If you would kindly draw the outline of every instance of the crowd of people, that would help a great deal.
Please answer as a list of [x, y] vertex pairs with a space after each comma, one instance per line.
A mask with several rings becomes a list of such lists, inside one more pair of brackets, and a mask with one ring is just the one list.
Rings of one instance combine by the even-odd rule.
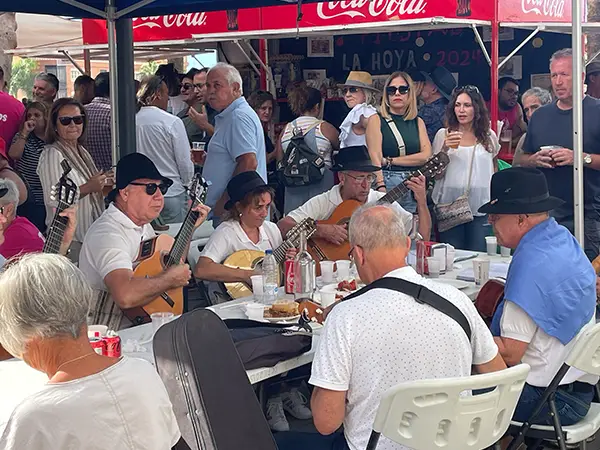
[[[594, 96], [600, 65], [588, 65], [588, 94], [584, 99], [585, 254], [573, 237], [572, 51], [564, 48], [551, 56], [550, 69], [553, 93], [533, 87], [518, 100], [518, 80], [499, 80], [499, 116], [516, 149], [515, 168], [498, 171], [499, 139], [491, 128], [488, 106], [477, 86], [458, 86], [452, 74], [440, 66], [431, 72], [393, 72], [379, 93], [367, 72], [351, 72], [341, 88], [349, 112], [338, 129], [323, 119], [323, 97], [320, 90], [301, 82], [288, 91], [288, 103], [295, 118], [274, 135], [271, 127], [277, 103], [270, 93], [258, 90], [245, 97], [239, 70], [226, 63], [180, 75], [168, 64], [140, 82], [137, 94], [136, 151], [113, 162], [110, 144], [110, 93], [107, 73], [77, 78], [74, 97], [56, 99], [58, 80], [49, 73], [35, 78], [32, 101], [25, 104], [0, 91], [0, 112], [8, 118], [0, 124], [0, 267], [0, 342], [8, 351], [49, 376], [48, 388], [24, 401], [15, 411], [0, 441], [0, 448], [64, 448], [67, 442], [95, 440], [107, 448], [117, 448], [116, 442], [135, 442], [145, 448], [169, 449], [181, 439], [166, 392], [153, 368], [126, 357], [116, 360], [96, 355], [87, 342], [86, 322], [118, 330], [136, 325], [123, 311], [143, 307], [165, 291], [187, 286], [191, 278], [215, 284], [213, 302], [226, 296], [222, 283], [247, 282], [257, 271], [229, 267], [223, 263], [234, 251], [276, 249], [289, 235], [290, 230], [305, 219], [316, 220], [315, 236], [338, 246], [347, 241], [361, 281], [369, 284], [385, 277], [400, 278], [428, 288], [459, 308], [473, 330], [470, 340], [454, 320], [398, 291], [369, 291], [329, 311], [309, 381], [314, 386], [310, 406], [297, 383], [270, 394], [266, 414], [280, 449], [365, 449], [381, 394], [400, 381], [460, 376], [495, 371], [526, 361], [532, 367], [514, 417], [526, 420], [579, 335], [595, 323], [596, 275], [591, 263], [600, 252], [600, 154], [597, 149], [600, 103]], [[515, 249], [503, 300], [489, 330], [468, 297], [454, 288], [423, 277], [406, 263], [412, 237], [448, 243], [459, 249], [483, 251], [487, 235], [495, 235], [501, 245]], [[141, 244], [166, 226], [183, 222], [190, 207], [186, 187], [199, 171], [209, 184], [206, 201], [194, 208], [198, 215], [194, 228], [211, 219], [215, 229], [194, 267], [177, 263], [155, 277], [136, 277], [134, 271]], [[597, 379], [574, 371], [567, 373], [556, 398], [563, 425], [580, 421], [589, 409]], [[63, 172], [63, 160], [70, 164], [69, 178], [79, 187], [77, 204], [61, 213], [67, 224], [59, 255], [41, 254], [58, 205], [54, 189]], [[442, 153], [450, 160], [445, 170], [429, 181], [418, 171], [432, 156]], [[121, 427], [108, 438], [98, 426], [84, 423], [92, 404], [102, 422], [117, 416]], [[324, 223], [345, 200], [359, 204], [348, 225]], [[320, 434], [291, 433], [285, 412], [302, 419], [312, 418]], [[552, 423], [547, 409], [535, 421]], [[378, 448], [399, 448], [383, 438]], [[201, 161], [192, 156], [196, 149], [203, 153]], [[114, 395], [100, 397], [108, 388]]]

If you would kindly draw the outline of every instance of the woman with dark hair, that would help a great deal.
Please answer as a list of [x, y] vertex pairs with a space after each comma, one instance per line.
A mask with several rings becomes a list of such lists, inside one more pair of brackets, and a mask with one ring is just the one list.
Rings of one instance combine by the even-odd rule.
[[71, 98], [62, 98], [55, 101], [51, 108], [50, 115], [46, 129], [46, 145], [41, 154], [37, 171], [42, 185], [46, 210], [46, 223], [49, 227], [54, 215], [54, 209], [57, 205], [56, 201], [52, 199], [52, 188], [57, 183], [63, 172], [61, 161], [66, 160], [72, 168], [69, 177], [79, 187], [79, 196], [77, 214], [77, 227], [74, 240], [81, 243], [89, 227], [105, 210], [102, 192], [108, 177], [113, 176], [108, 172], [99, 172], [91, 156], [83, 146], [87, 124], [86, 111], [80, 103]]
[[26, 107], [25, 118], [20, 130], [15, 136], [8, 152], [9, 157], [14, 161], [17, 170], [24, 180], [28, 187], [30, 196], [27, 201], [19, 207], [19, 215], [27, 218], [43, 233], [46, 229], [46, 209], [44, 203], [43, 189], [37, 172], [40, 156], [45, 145], [45, 133], [48, 117], [48, 109], [45, 103], [39, 102], [29, 102]]
[[339, 134], [336, 128], [329, 123], [320, 119], [322, 106], [322, 97], [320, 91], [301, 83], [288, 93], [288, 105], [297, 118], [286, 126], [281, 137], [282, 152], [285, 153], [293, 137], [301, 132], [304, 137], [304, 142], [317, 154], [322, 157], [325, 162], [325, 171], [321, 181], [311, 185], [285, 188], [285, 210], [286, 214], [302, 205], [311, 198], [328, 190], [334, 185], [334, 179], [333, 172], [331, 172], [333, 153], [339, 149]]
[[[495, 134], [490, 128], [489, 114], [478, 88], [472, 85], [455, 89], [449, 103], [446, 116], [448, 127], [439, 130], [434, 139], [433, 148], [434, 155], [444, 150], [451, 160], [442, 178], [436, 181], [432, 196], [438, 221], [441, 242], [448, 243], [457, 248], [475, 251], [486, 251], [485, 238], [490, 230], [486, 215], [478, 214], [479, 207], [490, 201], [489, 185], [493, 174], [497, 169], [498, 140]], [[466, 212], [459, 217], [449, 217], [447, 211], [453, 211], [456, 216], [458, 211]]]

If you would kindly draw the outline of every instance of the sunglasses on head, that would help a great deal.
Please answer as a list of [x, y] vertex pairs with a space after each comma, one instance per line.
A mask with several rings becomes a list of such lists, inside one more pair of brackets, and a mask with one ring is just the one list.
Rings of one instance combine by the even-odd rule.
[[146, 194], [151, 196], [155, 194], [158, 188], [160, 190], [161, 194], [165, 195], [169, 187], [169, 186], [164, 183], [156, 184], [158, 183], [140, 183], [132, 182], [129, 184], [137, 186], [145, 186], [145, 190]]
[[64, 126], [67, 126], [70, 125], [72, 121], [75, 125], [79, 125], [83, 124], [84, 120], [84, 116], [82, 115], [79, 115], [75, 116], [64, 116], [58, 117], [58, 121]]
[[392, 96], [396, 94], [397, 91], [400, 95], [404, 95], [408, 93], [410, 89], [410, 87], [406, 85], [401, 85], [403, 86], [387, 86], [386, 89], [386, 93], [388, 96]]
[[346, 87], [342, 89], [343, 96], [344, 94], [345, 96], [348, 92], [353, 93], [357, 93], [359, 89], [360, 88], [354, 87]]
[[477, 86], [470, 85], [466, 85], [464, 86], [455, 88], [453, 92], [456, 93], [456, 92], [460, 92], [475, 93], [480, 94], [480, 92]]

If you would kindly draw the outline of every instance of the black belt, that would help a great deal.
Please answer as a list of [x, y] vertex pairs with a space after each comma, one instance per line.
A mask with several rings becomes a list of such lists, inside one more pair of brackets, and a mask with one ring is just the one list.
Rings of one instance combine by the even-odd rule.
[[569, 392], [586, 393], [590, 393], [594, 390], [594, 386], [588, 383], [576, 381], [572, 383], [563, 385], [559, 385], [558, 389], [563, 390]]

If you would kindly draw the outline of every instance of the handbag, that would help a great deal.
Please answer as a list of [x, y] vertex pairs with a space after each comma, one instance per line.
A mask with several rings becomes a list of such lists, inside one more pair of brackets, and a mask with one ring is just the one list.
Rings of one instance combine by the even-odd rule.
[[440, 204], [435, 205], [434, 209], [437, 220], [438, 232], [444, 232], [460, 225], [473, 221], [473, 214], [469, 202], [469, 197], [473, 168], [473, 163], [475, 152], [475, 147], [474, 145], [470, 163], [468, 183], [464, 194], [459, 197], [454, 201], [450, 203]]

